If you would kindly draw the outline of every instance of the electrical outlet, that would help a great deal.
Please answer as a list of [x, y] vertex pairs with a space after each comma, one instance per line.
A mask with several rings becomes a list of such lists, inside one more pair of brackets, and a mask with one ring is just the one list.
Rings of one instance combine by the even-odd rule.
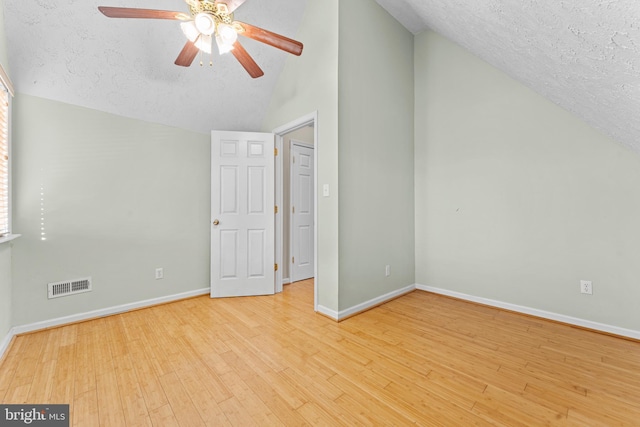
[[390, 276], [390, 265], [386, 265], [385, 268], [385, 276], [388, 277]]
[[155, 271], [155, 278], [156, 280], [161, 279], [163, 279], [163, 268], [156, 268]]
[[582, 294], [586, 294], [591, 295], [593, 294], [592, 282], [587, 280], [581, 280], [580, 283], [580, 290]]

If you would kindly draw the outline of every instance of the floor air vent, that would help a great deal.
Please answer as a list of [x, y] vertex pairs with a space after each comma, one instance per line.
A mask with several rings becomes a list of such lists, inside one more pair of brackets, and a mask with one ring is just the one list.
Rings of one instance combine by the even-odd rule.
[[92, 290], [91, 281], [91, 276], [86, 278], [77, 279], [73, 280], [51, 283], [48, 284], [48, 299], [54, 298], [86, 292], [90, 292]]

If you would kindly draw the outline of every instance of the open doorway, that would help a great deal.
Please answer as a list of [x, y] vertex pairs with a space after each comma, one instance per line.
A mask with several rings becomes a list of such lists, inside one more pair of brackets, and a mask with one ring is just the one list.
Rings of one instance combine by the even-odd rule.
[[[314, 235], [315, 222], [314, 197], [314, 184], [315, 180], [314, 161], [313, 128], [303, 128], [284, 136], [284, 147], [289, 139], [288, 161], [289, 173], [285, 170], [283, 176], [284, 201], [283, 218], [283, 232], [289, 231], [288, 246], [286, 235], [283, 240], [283, 250], [284, 266], [288, 266], [289, 283], [310, 279], [314, 277], [315, 248]], [[286, 165], [286, 156], [282, 161]], [[282, 281], [286, 284], [286, 275]], [[288, 272], [284, 269], [283, 276]], [[290, 197], [287, 197], [287, 189]], [[287, 183], [287, 174], [289, 178]], [[287, 207], [287, 198], [289, 202]]]
[[[276, 158], [276, 203], [279, 208], [276, 217], [276, 261], [279, 266], [276, 276], [276, 292], [282, 292], [283, 285], [299, 280], [314, 278], [314, 309], [317, 309], [317, 229], [316, 225], [317, 207], [317, 153], [318, 149], [317, 126], [317, 113], [312, 113], [274, 130], [276, 147], [278, 151]], [[306, 172], [302, 172], [292, 163], [295, 156], [299, 167], [301, 160], [306, 167]], [[297, 206], [291, 204], [291, 200], [296, 198], [296, 192], [298, 198], [308, 199]], [[300, 183], [307, 186], [307, 190], [300, 191]], [[298, 183], [292, 178], [292, 172], [298, 176]], [[291, 191], [297, 183], [298, 187]], [[298, 266], [305, 267], [298, 270]], [[307, 176], [310, 170], [311, 176]]]

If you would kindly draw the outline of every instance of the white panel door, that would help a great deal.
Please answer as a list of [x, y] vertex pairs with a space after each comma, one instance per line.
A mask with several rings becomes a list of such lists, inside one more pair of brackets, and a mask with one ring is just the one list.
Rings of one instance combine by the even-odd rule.
[[211, 297], [225, 297], [275, 294], [274, 256], [274, 134], [239, 132], [229, 132], [213, 131], [212, 135], [211, 226]]
[[290, 250], [292, 257], [290, 261], [290, 276], [291, 282], [302, 280], [314, 277], [314, 228], [315, 224], [314, 211], [314, 151], [312, 146], [292, 142], [290, 159], [291, 163], [291, 217]]

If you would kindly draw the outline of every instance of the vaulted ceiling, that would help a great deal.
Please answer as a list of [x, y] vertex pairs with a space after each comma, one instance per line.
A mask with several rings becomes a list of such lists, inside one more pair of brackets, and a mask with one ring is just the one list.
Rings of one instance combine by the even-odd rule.
[[[213, 129], [258, 130], [287, 54], [271, 47], [243, 38], [244, 45], [265, 72], [264, 78], [251, 79], [231, 55], [214, 55], [212, 68], [206, 56], [201, 67], [198, 58], [190, 68], [176, 67], [173, 62], [184, 44], [184, 37], [177, 22], [160, 20], [108, 19], [97, 11], [99, 5], [188, 11], [184, 0], [4, 0], [6, 28], [12, 79], [20, 92], [136, 118], [203, 132]], [[617, 140], [640, 152], [640, 122], [637, 118], [640, 107], [640, 4], [635, 0], [375, 0], [414, 34], [429, 28], [447, 37]], [[307, 0], [247, 0], [235, 13], [237, 19], [295, 38]]]
[[415, 34], [429, 28], [452, 40], [554, 102], [577, 115], [606, 134], [640, 152], [640, 4], [637, 0], [387, 0], [375, 0]]
[[[203, 56], [201, 65], [199, 56], [189, 68], [177, 66], [173, 63], [186, 42], [178, 21], [147, 19], [110, 19], [98, 12], [98, 6], [130, 7], [188, 12], [188, 5], [182, 0], [4, 0], [5, 26], [12, 79], [19, 92], [139, 119], [207, 133], [212, 129], [259, 130], [274, 87], [288, 54], [272, 47], [241, 37], [241, 42], [266, 74], [253, 80], [231, 54]], [[248, 0], [235, 11], [235, 19], [264, 28], [294, 39], [308, 0]]]

